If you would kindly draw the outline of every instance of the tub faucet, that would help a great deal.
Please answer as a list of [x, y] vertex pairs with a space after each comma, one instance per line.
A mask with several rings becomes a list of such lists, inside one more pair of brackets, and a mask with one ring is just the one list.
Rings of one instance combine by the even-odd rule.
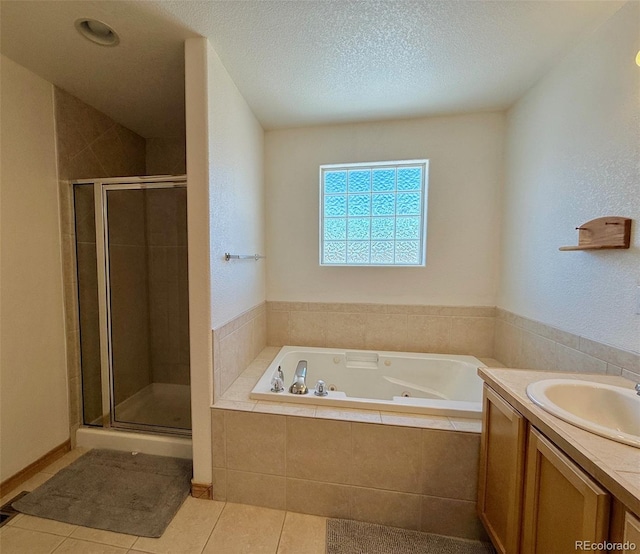
[[293, 394], [307, 394], [308, 390], [306, 384], [307, 360], [300, 360], [298, 363], [296, 368], [293, 382], [288, 391]]
[[638, 396], [640, 396], [640, 383], [637, 383], [635, 386], [635, 390]]

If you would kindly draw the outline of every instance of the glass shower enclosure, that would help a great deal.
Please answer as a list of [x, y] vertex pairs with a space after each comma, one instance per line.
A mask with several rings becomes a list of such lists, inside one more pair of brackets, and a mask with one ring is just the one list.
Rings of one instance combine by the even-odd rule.
[[186, 187], [186, 177], [132, 178], [76, 181], [73, 185], [75, 216], [83, 417], [84, 425], [177, 434], [191, 434], [190, 399]]

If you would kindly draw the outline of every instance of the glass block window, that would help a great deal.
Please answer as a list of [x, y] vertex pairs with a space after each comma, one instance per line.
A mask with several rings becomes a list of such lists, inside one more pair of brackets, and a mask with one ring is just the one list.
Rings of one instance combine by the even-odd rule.
[[428, 159], [358, 164], [324, 165], [320, 167], [320, 265], [369, 266], [425, 266]]

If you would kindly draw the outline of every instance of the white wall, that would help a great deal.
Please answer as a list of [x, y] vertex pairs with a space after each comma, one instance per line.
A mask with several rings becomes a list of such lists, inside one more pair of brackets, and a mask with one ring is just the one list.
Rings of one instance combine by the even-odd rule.
[[185, 49], [186, 153], [188, 173], [187, 210], [188, 239], [190, 373], [193, 459], [193, 481], [200, 484], [212, 483], [211, 421], [210, 409], [213, 399], [213, 368], [211, 318], [210, 231], [209, 208], [209, 169], [208, 76], [207, 67], [208, 41], [203, 38], [186, 39]]
[[[629, 2], [573, 51], [511, 109], [508, 115], [507, 150], [502, 236], [503, 257], [499, 306], [511, 311], [596, 341], [636, 352], [640, 351], [640, 316], [634, 314], [640, 275], [640, 126], [639, 110], [640, 68], [633, 62], [640, 45], [638, 29], [640, 3]], [[594, 252], [558, 252], [558, 246], [577, 244], [577, 225], [606, 214], [633, 218], [631, 249]]]
[[211, 46], [206, 39], [194, 38], [185, 42], [186, 119], [187, 135], [189, 272], [192, 423], [194, 481], [198, 483], [212, 483], [210, 406], [212, 402], [212, 330], [265, 300], [265, 262], [224, 262], [224, 253], [264, 253], [264, 243], [263, 131]]
[[241, 254], [263, 254], [265, 249], [263, 164], [264, 132], [212, 47], [209, 44], [208, 55], [209, 89], [209, 140], [211, 245], [212, 251], [211, 268], [212, 324], [215, 329], [265, 300], [266, 276], [264, 261], [224, 261], [224, 253]]
[[5, 57], [0, 55], [1, 86], [0, 183], [1, 205], [0, 324], [0, 481], [5, 480], [69, 438], [69, 429], [61, 254], [52, 85]]
[[[498, 112], [467, 115], [268, 131], [265, 140], [265, 161], [267, 196], [268, 299], [282, 301], [314, 301], [470, 305], [495, 305], [499, 259], [499, 197], [502, 181], [504, 115]], [[320, 267], [318, 261], [319, 165], [331, 163], [382, 161], [429, 158], [428, 234], [426, 268]]]

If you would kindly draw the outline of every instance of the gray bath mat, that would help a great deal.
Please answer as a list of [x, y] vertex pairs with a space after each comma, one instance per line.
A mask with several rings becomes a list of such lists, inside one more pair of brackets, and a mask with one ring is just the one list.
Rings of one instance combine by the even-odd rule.
[[327, 519], [327, 529], [326, 554], [484, 554], [495, 554], [491, 545], [477, 541], [459, 539], [415, 531], [343, 519]]
[[160, 537], [189, 492], [192, 469], [191, 460], [107, 450], [91, 450], [55, 475], [34, 491], [13, 504], [16, 510], [31, 515], [82, 526], [146, 537]]

